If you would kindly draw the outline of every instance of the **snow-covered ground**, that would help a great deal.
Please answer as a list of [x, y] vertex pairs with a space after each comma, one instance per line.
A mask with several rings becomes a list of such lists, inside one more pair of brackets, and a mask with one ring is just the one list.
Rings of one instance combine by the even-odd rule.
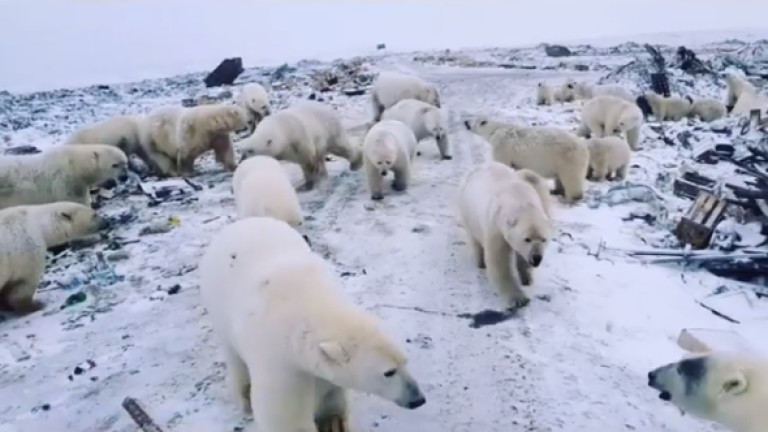
[[[438, 84], [451, 131], [454, 160], [440, 162], [434, 142], [421, 143], [412, 186], [406, 193], [389, 195], [381, 202], [370, 201], [362, 172], [350, 172], [344, 160], [330, 163], [330, 176], [317, 190], [300, 194], [312, 247], [335, 265], [349, 296], [380, 319], [405, 349], [429, 402], [412, 412], [371, 397], [354, 394], [352, 406], [355, 430], [405, 431], [416, 427], [424, 431], [707, 431], [720, 430], [666, 406], [647, 385], [647, 370], [680, 357], [675, 341], [682, 327], [735, 328], [698, 305], [695, 300], [723, 285], [737, 285], [707, 273], [659, 265], [644, 265], [612, 249], [641, 249], [665, 236], [673, 222], [661, 220], [653, 227], [640, 220], [623, 221], [631, 212], [647, 210], [647, 204], [599, 205], [598, 192], [605, 192], [611, 184], [593, 184], [587, 201], [573, 206], [558, 204], [555, 210], [557, 233], [529, 291], [534, 301], [515, 317], [495, 325], [476, 327], [466, 315], [503, 307], [483, 272], [474, 266], [456, 212], [457, 182], [470, 167], [489, 159], [489, 145], [461, 128], [460, 119], [466, 114], [481, 113], [524, 122], [575, 128], [579, 105], [533, 106], [534, 84], [542, 79], [557, 85], [568, 77], [595, 81], [614, 67], [632, 59], [634, 54], [576, 56], [563, 61], [543, 57], [541, 48], [525, 50], [476, 50], [458, 54], [473, 59], [499, 59], [540, 65], [537, 70], [432, 65], [413, 61], [414, 54], [379, 55], [366, 60], [372, 70], [398, 70], [414, 72]], [[53, 259], [37, 296], [48, 304], [43, 313], [0, 321], [0, 423], [19, 431], [133, 431], [137, 429], [119, 404], [127, 396], [136, 397], [166, 431], [228, 431], [251, 426], [225, 390], [223, 364], [198, 296], [196, 265], [211, 236], [235, 217], [230, 178], [206, 156], [194, 181], [204, 186], [189, 199], [149, 207], [146, 195], [120, 195], [107, 201], [101, 211], [127, 221], [110, 234], [110, 240]], [[43, 149], [57, 144], [74, 128], [117, 113], [138, 113], [202, 93], [201, 73], [165, 79], [22, 95], [0, 94], [0, 133], [4, 147], [32, 144]], [[665, 198], [664, 207], [673, 216], [685, 210], [691, 203], [672, 196], [670, 183], [658, 183], [659, 174], [675, 172], [689, 155], [662, 142], [648, 125], [629, 180], [658, 186]], [[341, 111], [349, 128], [364, 124], [370, 117], [368, 96], [349, 97], [333, 92], [316, 93]], [[272, 91], [278, 109], [312, 93], [300, 80], [289, 80], [288, 89]], [[166, 233], [142, 235], [143, 228], [176, 217], [179, 224]], [[259, 81], [269, 83], [271, 70], [249, 69], [237, 82]], [[116, 275], [94, 271], [94, 251], [102, 251]], [[84, 302], [60, 308], [78, 290], [87, 294]], [[760, 322], [737, 326], [760, 334], [768, 327]], [[719, 94], [720, 89], [694, 86], [694, 92]], [[287, 165], [297, 186], [301, 181], [298, 168]], [[588, 64], [591, 70], [579, 72], [568, 65]], [[311, 65], [303, 64], [294, 75], [302, 77]], [[711, 176], [728, 176], [714, 167]]]

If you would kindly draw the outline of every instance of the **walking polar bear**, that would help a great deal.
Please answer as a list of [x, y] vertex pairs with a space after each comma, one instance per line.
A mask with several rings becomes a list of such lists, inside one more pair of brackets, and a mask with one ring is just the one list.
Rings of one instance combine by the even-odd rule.
[[235, 199], [237, 213], [240, 218], [251, 216], [261, 216], [272, 217], [283, 221], [294, 227], [302, 225], [302, 214], [298, 196], [286, 172], [277, 160], [268, 156], [255, 156], [240, 163], [233, 176], [233, 192]]
[[249, 134], [253, 133], [258, 123], [266, 117], [271, 114], [271, 109], [269, 96], [264, 86], [258, 83], [248, 83], [242, 87], [237, 99], [237, 103], [247, 112], [249, 118], [248, 123]]
[[499, 162], [491, 162], [473, 168], [462, 180], [459, 197], [459, 212], [471, 246], [476, 265], [480, 268], [485, 268], [491, 284], [497, 288], [512, 309], [520, 308], [529, 304], [530, 300], [520, 287], [531, 285], [533, 281], [533, 269], [541, 264], [551, 233], [549, 193], [544, 179], [532, 171], [523, 169], [518, 172]]
[[689, 116], [692, 108], [692, 100], [689, 98], [683, 98], [675, 96], [666, 97], [651, 90], [645, 92], [643, 95], [648, 103], [654, 116], [659, 122], [668, 121], [679, 121]]
[[683, 411], [703, 419], [718, 423], [735, 432], [765, 432], [768, 428], [768, 361], [753, 354], [745, 354], [715, 351], [699, 355], [692, 355], [680, 361], [668, 364], [648, 372], [648, 385], [659, 392], [662, 400], [669, 401]]
[[608, 136], [600, 138], [592, 138], [587, 141], [590, 155], [590, 178], [595, 181], [601, 181], [609, 179], [621, 180], [626, 178], [629, 167], [631, 156], [631, 149], [626, 141], [620, 137], [616, 136]]
[[44, 303], [34, 298], [45, 269], [47, 249], [64, 244], [73, 239], [92, 234], [105, 227], [106, 222], [98, 216], [94, 210], [87, 206], [71, 202], [60, 201], [52, 203], [35, 205], [23, 205], [0, 210], [0, 287], [0, 309], [8, 309], [14, 312], [24, 314], [35, 312], [43, 308]]
[[127, 156], [119, 149], [108, 145], [92, 144], [73, 146], [59, 146], [34, 155], [3, 156], [0, 160], [0, 209], [22, 205], [46, 204], [58, 201], [74, 202], [88, 206], [91, 202], [90, 189], [111, 179], [124, 179], [127, 174]]
[[195, 174], [194, 163], [198, 157], [212, 149], [216, 160], [228, 171], [234, 171], [237, 165], [233, 146], [229, 133], [243, 130], [248, 127], [248, 115], [244, 109], [234, 104], [208, 104], [191, 107], [166, 106], [158, 108], [149, 113], [143, 124], [141, 139], [154, 166], [162, 176], [191, 176]]
[[381, 120], [397, 120], [402, 122], [409, 126], [415, 135], [417, 142], [427, 138], [435, 138], [441, 159], [446, 160], [452, 159], [450, 152], [447, 132], [447, 128], [444, 122], [439, 108], [424, 102], [414, 99], [403, 99], [383, 112]]
[[235, 396], [247, 412], [251, 411], [261, 432], [310, 431], [349, 431], [347, 389], [373, 394], [411, 410], [426, 404], [426, 399], [408, 369], [406, 356], [381, 329], [374, 318], [345, 298], [339, 279], [329, 265], [319, 256], [311, 251], [302, 237], [285, 222], [265, 217], [248, 217], [228, 225], [215, 236], [202, 257], [200, 268], [200, 288], [202, 303], [207, 310], [215, 332], [219, 336], [225, 356], [228, 380]]
[[264, 155], [300, 164], [306, 182], [298, 190], [307, 191], [313, 189], [320, 178], [328, 175], [324, 157], [329, 153], [348, 159], [351, 170], [356, 171], [362, 166], [362, 153], [359, 147], [351, 143], [343, 126], [339, 113], [330, 106], [314, 101], [304, 101], [270, 115], [260, 122], [253, 134], [239, 143], [243, 159], [258, 155]]
[[711, 122], [727, 116], [727, 110], [725, 106], [721, 101], [714, 99], [697, 99], [692, 105], [689, 113], [689, 117], [694, 118], [698, 117], [702, 122]]
[[527, 127], [495, 121], [483, 116], [464, 121], [465, 128], [483, 138], [492, 145], [492, 159], [516, 169], [528, 168], [544, 177], [555, 179], [555, 193], [564, 193], [566, 200], [573, 203], [580, 200], [584, 197], [586, 175], [589, 165], [589, 151], [584, 141], [571, 133], [557, 128], [543, 127]]
[[411, 164], [416, 151], [417, 143], [416, 137], [411, 129], [405, 123], [395, 120], [382, 120], [372, 126], [364, 138], [363, 145], [364, 162], [367, 180], [372, 200], [383, 200], [383, 177], [391, 170], [394, 176], [391, 188], [396, 191], [404, 191], [408, 186], [411, 176]]
[[638, 150], [638, 145], [641, 127], [644, 119], [643, 112], [636, 104], [614, 96], [607, 95], [595, 97], [587, 102], [582, 109], [582, 119], [577, 134], [581, 136], [602, 138], [601, 137], [623, 133], [632, 150]]
[[440, 98], [435, 85], [424, 80], [417, 76], [398, 72], [386, 71], [380, 73], [373, 84], [371, 98], [373, 109], [373, 123], [378, 122], [381, 118], [382, 113], [387, 109], [404, 99], [416, 99], [439, 108], [441, 107]]

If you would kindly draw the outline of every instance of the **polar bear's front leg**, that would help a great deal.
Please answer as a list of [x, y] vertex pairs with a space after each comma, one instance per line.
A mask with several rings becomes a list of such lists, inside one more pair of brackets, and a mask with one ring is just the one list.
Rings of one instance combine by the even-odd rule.
[[316, 386], [315, 390], [316, 400], [316, 405], [314, 417], [318, 432], [350, 432], [348, 421], [348, 407], [346, 390], [320, 378], [316, 378]]
[[234, 349], [224, 341], [223, 350], [225, 359], [227, 380], [231, 390], [236, 399], [241, 405], [242, 409], [247, 413], [251, 411], [250, 388], [250, 378], [247, 366]]
[[484, 249], [482, 244], [471, 236], [470, 235], [468, 240], [472, 250], [472, 254], [474, 259], [477, 266], [482, 269], [486, 268], [485, 260], [484, 255]]
[[446, 160], [451, 160], [452, 156], [450, 153], [449, 143], [447, 134], [440, 134], [435, 137], [441, 159]]
[[506, 242], [502, 235], [497, 230], [493, 230], [486, 236], [485, 247], [485, 261], [487, 274], [491, 282], [502, 294], [509, 302], [510, 308], [515, 309], [525, 306], [531, 301], [522, 290], [518, 281], [512, 273], [511, 260], [513, 251]]
[[526, 286], [532, 285], [533, 281], [533, 274], [531, 266], [525, 258], [518, 253], [514, 253], [515, 263], [518, 275], [521, 285]]
[[638, 146], [640, 134], [640, 126], [635, 128], [629, 129], [625, 131], [627, 141], [633, 151], [638, 151]]
[[315, 377], [294, 369], [287, 364], [276, 361], [260, 365], [259, 370], [254, 373], [252, 366], [250, 375], [251, 381], [250, 397], [253, 415], [260, 432], [318, 432], [314, 420], [315, 398]]
[[405, 191], [407, 189], [410, 179], [410, 163], [406, 161], [399, 167], [393, 168], [394, 178], [392, 185], [392, 189], [399, 192]]
[[376, 168], [373, 163], [366, 160], [364, 164], [365, 168], [367, 181], [372, 200], [379, 200], [383, 199], [383, 178], [380, 170]]

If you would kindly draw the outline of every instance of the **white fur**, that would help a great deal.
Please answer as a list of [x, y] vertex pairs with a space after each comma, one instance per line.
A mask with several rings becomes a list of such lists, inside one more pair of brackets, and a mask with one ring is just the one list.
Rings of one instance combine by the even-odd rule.
[[527, 305], [530, 300], [521, 287], [533, 284], [533, 267], [539, 266], [549, 240], [551, 228], [548, 207], [549, 194], [542, 178], [530, 170], [516, 171], [499, 162], [490, 162], [475, 167], [462, 179], [459, 196], [459, 212], [470, 243], [476, 264], [481, 268], [486, 268], [489, 280], [499, 291], [513, 309]]
[[643, 113], [636, 104], [614, 96], [597, 96], [586, 103], [582, 110], [582, 120], [578, 134], [582, 136], [601, 137], [623, 133], [632, 150], [637, 150], [640, 132], [644, 119]]
[[536, 105], [552, 105], [555, 100], [553, 89], [547, 83], [543, 82], [539, 82], [537, 85], [536, 100]]
[[405, 407], [416, 408], [426, 401], [408, 370], [406, 358], [380, 328], [374, 318], [345, 298], [340, 281], [331, 267], [319, 256], [311, 252], [301, 235], [284, 222], [271, 218], [248, 217], [227, 226], [212, 239], [200, 262], [200, 285], [201, 299], [221, 343], [225, 356], [228, 380], [235, 395], [245, 409], [250, 408], [261, 432], [311, 432], [328, 429], [328, 423], [337, 422], [347, 428], [347, 388], [374, 394]]
[[449, 147], [447, 131], [447, 127], [441, 115], [440, 108], [422, 101], [414, 99], [403, 99], [387, 109], [381, 116], [382, 120], [397, 120], [402, 122], [409, 126], [415, 135], [418, 142], [427, 138], [435, 138], [441, 158], [445, 160], [452, 159]]
[[646, 91], [644, 95], [650, 106], [654, 116], [659, 122], [668, 121], [679, 121], [689, 116], [691, 112], [692, 106], [691, 102], [687, 99], [675, 96], [666, 97], [653, 91]]
[[[731, 72], [725, 74], [724, 78], [727, 86], [727, 93], [725, 101], [726, 107], [730, 107], [735, 109], [735, 107], [740, 99], [745, 95], [745, 99], [749, 99], [758, 93], [756, 87], [746, 79], [746, 78]], [[748, 114], [748, 111], [737, 113], [739, 115]]]
[[235, 199], [237, 213], [239, 217], [258, 216], [266, 216], [281, 220], [294, 227], [300, 226], [303, 220], [299, 199], [286, 172], [277, 160], [268, 156], [255, 156], [240, 163], [233, 176], [233, 191]]
[[383, 112], [401, 100], [406, 99], [416, 99], [430, 104], [438, 108], [441, 107], [439, 95], [434, 84], [428, 82], [417, 76], [398, 72], [386, 71], [379, 74], [372, 86], [371, 98], [374, 116], [373, 115], [374, 122], [379, 121]]
[[119, 148], [128, 156], [134, 154], [144, 159], [140, 136], [140, 129], [143, 116], [135, 115], [118, 115], [106, 119], [83, 127], [74, 132], [65, 140], [64, 144], [103, 144], [113, 146]]
[[576, 97], [576, 92], [575, 90], [576, 82], [573, 78], [569, 78], [558, 88], [554, 92], [553, 96], [556, 101], [563, 102], [573, 102]]
[[417, 141], [413, 131], [403, 122], [396, 120], [381, 120], [368, 131], [363, 142], [363, 156], [368, 186], [373, 200], [379, 200], [383, 198], [383, 176], [390, 170], [394, 173], [392, 188], [397, 191], [404, 191], [409, 186], [411, 175], [411, 164], [416, 151]]
[[711, 122], [727, 116], [727, 110], [725, 106], [721, 101], [714, 99], [699, 99], [692, 104], [689, 116], [693, 118], [697, 117], [706, 122]]
[[0, 211], [0, 287], [0, 308], [7, 308], [18, 313], [30, 313], [45, 307], [41, 301], [33, 299], [44, 272], [46, 260], [47, 249], [64, 244], [73, 239], [94, 233], [100, 228], [102, 221], [93, 209], [84, 205], [70, 202], [60, 201], [46, 204], [11, 207]]
[[584, 197], [585, 180], [589, 163], [589, 151], [584, 141], [570, 132], [558, 128], [546, 127], [528, 127], [495, 121], [482, 115], [464, 122], [465, 128], [479, 135], [491, 144], [493, 160], [518, 169], [527, 168], [546, 178], [554, 178], [558, 192], [563, 191], [568, 202], [580, 201]]
[[327, 175], [325, 157], [328, 152], [349, 160], [351, 170], [358, 170], [362, 165], [362, 154], [360, 148], [350, 142], [338, 112], [328, 105], [313, 101], [304, 101], [270, 115], [260, 122], [253, 134], [239, 143], [244, 159], [256, 155], [267, 155], [279, 159], [300, 164], [306, 181], [300, 190], [311, 190], [321, 178]]
[[629, 145], [623, 138], [616, 136], [607, 136], [600, 138], [592, 138], [587, 141], [590, 154], [590, 166], [592, 173], [592, 179], [596, 181], [601, 181], [605, 180], [610, 176], [615, 176], [615, 179], [620, 180], [625, 179], [628, 171], [631, 157], [631, 149]]
[[606, 84], [602, 85], [597, 85], [585, 82], [580, 82], [576, 84], [575, 89], [577, 95], [580, 99], [589, 100], [601, 96], [614, 96], [629, 102], [633, 103], [635, 102], [635, 98], [629, 90], [622, 86]]
[[119, 148], [101, 144], [85, 144], [76, 146], [70, 145], [55, 147], [38, 154], [11, 156], [0, 156], [0, 209], [21, 205], [45, 204], [60, 201], [67, 201], [86, 205], [90, 204], [90, 189], [110, 179], [118, 178], [127, 174], [127, 157]]
[[264, 86], [258, 83], [248, 83], [242, 87], [236, 101], [241, 107], [245, 109], [249, 116], [249, 128], [251, 134], [258, 123], [271, 113], [271, 107], [268, 93]]
[[177, 136], [178, 121], [185, 108], [180, 106], [162, 106], [149, 111], [140, 127], [140, 138], [145, 148], [152, 169], [161, 176], [176, 176], [180, 174], [180, 168], [178, 164], [178, 158], [180, 147]]

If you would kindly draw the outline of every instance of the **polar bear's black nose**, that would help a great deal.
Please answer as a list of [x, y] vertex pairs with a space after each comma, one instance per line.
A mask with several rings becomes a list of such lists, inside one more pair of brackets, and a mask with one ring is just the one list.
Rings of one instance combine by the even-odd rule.
[[652, 387], [655, 385], [656, 381], [656, 371], [654, 370], [649, 372], [648, 373], [648, 384], [651, 388]]
[[530, 264], [534, 267], [538, 267], [542, 261], [542, 255], [538, 254], [533, 254], [530, 259]]
[[471, 126], [469, 121], [467, 120], [466, 119], [463, 123], [465, 127], [467, 130], [471, 130]]
[[419, 398], [408, 402], [407, 407], [409, 409], [414, 409], [418, 408], [422, 406], [426, 403], [426, 400], [423, 396]]

